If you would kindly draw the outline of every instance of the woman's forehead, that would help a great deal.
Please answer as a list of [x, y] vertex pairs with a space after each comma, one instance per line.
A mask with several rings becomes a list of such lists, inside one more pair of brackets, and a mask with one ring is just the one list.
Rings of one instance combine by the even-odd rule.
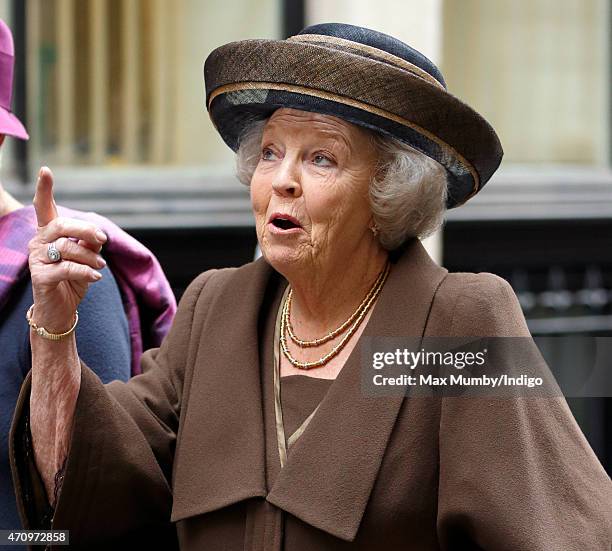
[[319, 133], [329, 136], [338, 136], [343, 138], [350, 143], [359, 136], [366, 133], [355, 125], [337, 117], [318, 113], [288, 108], [282, 108], [276, 110], [267, 121], [265, 129], [269, 131], [298, 130], [301, 132], [307, 131], [315, 133]]

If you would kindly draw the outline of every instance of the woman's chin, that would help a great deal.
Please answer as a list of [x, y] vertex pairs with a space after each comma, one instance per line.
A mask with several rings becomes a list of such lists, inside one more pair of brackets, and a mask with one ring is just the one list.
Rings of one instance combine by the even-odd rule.
[[301, 264], [304, 260], [304, 256], [303, 251], [300, 251], [299, 247], [286, 244], [276, 244], [272, 245], [268, 244], [262, 247], [262, 254], [267, 262], [277, 271], [282, 274], [284, 274], [296, 266], [296, 264]]

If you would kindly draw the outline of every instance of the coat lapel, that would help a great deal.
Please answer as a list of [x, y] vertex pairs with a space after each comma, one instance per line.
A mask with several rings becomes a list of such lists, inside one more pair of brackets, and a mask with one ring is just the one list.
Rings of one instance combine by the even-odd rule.
[[[357, 345], [320, 405], [319, 409], [302, 435], [292, 448], [285, 466], [280, 472], [268, 496], [267, 500], [302, 520], [343, 540], [353, 541], [357, 532], [379, 470], [386, 447], [404, 397], [400, 395], [377, 397], [364, 395], [361, 386], [361, 349]], [[370, 337], [422, 337], [435, 293], [447, 272], [432, 261], [418, 240], [413, 240], [393, 268], [363, 335]]]
[[262, 305], [267, 299], [268, 284], [273, 270], [262, 259], [238, 270], [212, 277], [204, 292], [208, 298], [202, 306], [198, 304], [194, 317], [194, 330], [200, 342], [195, 362], [187, 406], [181, 413], [181, 427], [178, 437], [173, 484], [174, 501], [171, 520], [175, 521], [212, 511], [251, 497], [265, 497], [267, 492], [265, 478], [265, 441], [259, 360], [258, 324]]

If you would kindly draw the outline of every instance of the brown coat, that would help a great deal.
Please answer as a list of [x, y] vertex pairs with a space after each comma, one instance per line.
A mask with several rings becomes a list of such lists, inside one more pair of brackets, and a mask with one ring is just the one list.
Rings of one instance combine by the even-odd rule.
[[[84, 366], [69, 460], [52, 527], [70, 529], [71, 543], [101, 543], [162, 525], [169, 517], [176, 524], [181, 550], [269, 550], [306, 551], [342, 549], [375, 550], [408, 550], [609, 551], [612, 543], [612, 484], [574, 420], [563, 398], [438, 398], [368, 397], [360, 391], [360, 350], [357, 345], [308, 427], [291, 449], [286, 466], [281, 471], [274, 427], [272, 383], [272, 338], [277, 307], [286, 282], [262, 260], [240, 268], [206, 272], [194, 281], [182, 299], [174, 326], [161, 348], [144, 355], [144, 373], [126, 384], [115, 382], [105, 386]], [[363, 335], [381, 336], [460, 335], [520, 336], [529, 334], [519, 304], [508, 283], [492, 274], [451, 274], [431, 261], [418, 241], [412, 242], [393, 268]], [[23, 442], [26, 432], [29, 377], [22, 390], [11, 437], [13, 470], [22, 516], [31, 523], [31, 491], [38, 485], [26, 468]]]

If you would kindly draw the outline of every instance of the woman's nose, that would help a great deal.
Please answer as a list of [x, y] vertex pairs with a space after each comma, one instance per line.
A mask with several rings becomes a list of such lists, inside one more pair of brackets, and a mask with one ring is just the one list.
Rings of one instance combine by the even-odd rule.
[[301, 185], [300, 164], [297, 159], [292, 159], [286, 155], [279, 167], [277, 172], [274, 177], [272, 183], [273, 190], [281, 196], [297, 197], [301, 195], [302, 191]]

